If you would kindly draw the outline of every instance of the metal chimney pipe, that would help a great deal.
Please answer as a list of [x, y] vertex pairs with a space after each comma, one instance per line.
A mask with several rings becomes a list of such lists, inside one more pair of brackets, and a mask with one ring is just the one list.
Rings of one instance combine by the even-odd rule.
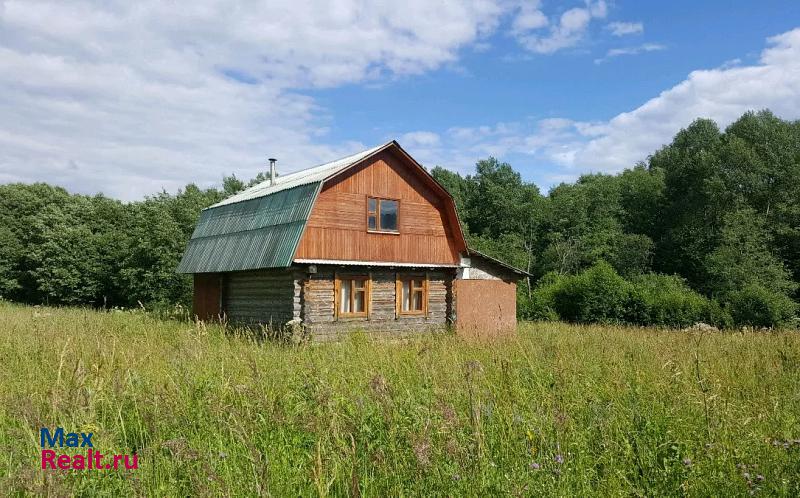
[[277, 174], [276, 169], [276, 163], [277, 159], [273, 158], [269, 158], [268, 160], [270, 164], [270, 186], [273, 186], [275, 184], [276, 174]]

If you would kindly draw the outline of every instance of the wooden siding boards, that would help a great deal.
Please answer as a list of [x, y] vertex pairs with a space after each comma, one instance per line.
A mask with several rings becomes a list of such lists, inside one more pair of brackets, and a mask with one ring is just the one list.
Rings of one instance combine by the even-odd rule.
[[218, 319], [221, 314], [221, 286], [222, 274], [195, 274], [193, 280], [193, 315], [202, 320], [211, 320]]
[[[459, 241], [444, 208], [446, 200], [426, 185], [419, 175], [391, 151], [383, 151], [363, 164], [352, 168], [324, 184], [313, 209], [294, 259], [311, 259], [367, 261], [388, 261], [402, 263], [456, 264], [460, 262]], [[399, 199], [399, 234], [367, 232], [367, 197]]]

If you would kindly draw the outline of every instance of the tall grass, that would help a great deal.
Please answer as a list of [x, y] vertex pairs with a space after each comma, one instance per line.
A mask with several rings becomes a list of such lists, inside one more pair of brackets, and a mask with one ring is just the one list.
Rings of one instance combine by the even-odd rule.
[[[517, 337], [499, 342], [468, 342], [452, 336], [427, 337], [399, 343], [374, 342], [358, 334], [340, 343], [296, 348], [257, 342], [210, 325], [160, 321], [144, 313], [101, 313], [87, 310], [39, 308], [0, 304], [0, 488], [18, 493], [72, 494], [337, 496], [436, 495], [606, 496], [611, 495], [800, 495], [800, 336], [788, 332], [734, 333], [676, 332], [631, 328], [549, 324], [521, 326]], [[105, 453], [139, 453], [138, 471], [41, 471], [38, 429], [57, 426], [73, 431], [94, 432], [94, 446]]]

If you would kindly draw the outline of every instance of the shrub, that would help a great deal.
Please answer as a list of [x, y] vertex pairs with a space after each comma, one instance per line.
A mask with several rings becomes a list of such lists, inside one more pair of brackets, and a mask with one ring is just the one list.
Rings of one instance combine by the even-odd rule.
[[752, 284], [728, 293], [726, 301], [726, 307], [737, 325], [746, 325], [758, 327], [773, 327], [788, 324], [796, 317], [797, 305], [792, 299], [781, 293], [769, 290], [757, 284]]
[[681, 328], [703, 322], [722, 328], [729, 328], [733, 323], [730, 313], [717, 302], [707, 298], [691, 289], [683, 278], [676, 276], [649, 274], [639, 275], [626, 282], [609, 264], [601, 261], [578, 275], [565, 276], [552, 273], [543, 276], [529, 298], [526, 294], [520, 296], [519, 313], [521, 319], [540, 321], [562, 320], [583, 323], [623, 323]]
[[717, 301], [713, 299], [709, 301], [709, 315], [707, 323], [714, 325], [719, 328], [730, 328], [734, 326], [734, 322], [730, 312], [726, 309]]
[[699, 322], [712, 323], [717, 326], [724, 325], [725, 319], [718, 304], [714, 310], [714, 303], [691, 289], [682, 277], [654, 274], [645, 274], [634, 278], [631, 283], [631, 289], [627, 318], [628, 322], [644, 325], [656, 325], [672, 327], [687, 327]]
[[554, 308], [562, 319], [569, 321], [583, 323], [619, 323], [624, 321], [630, 292], [630, 284], [626, 281], [605, 261], [600, 261], [580, 274], [569, 277], [565, 277], [556, 284], [553, 290], [553, 302]]
[[518, 314], [521, 319], [533, 321], [555, 321], [559, 320], [559, 316], [555, 309], [553, 297], [554, 292], [562, 282], [565, 277], [560, 276], [553, 272], [547, 274], [539, 280], [537, 287], [533, 290], [530, 297], [525, 294], [521, 294], [518, 303]]

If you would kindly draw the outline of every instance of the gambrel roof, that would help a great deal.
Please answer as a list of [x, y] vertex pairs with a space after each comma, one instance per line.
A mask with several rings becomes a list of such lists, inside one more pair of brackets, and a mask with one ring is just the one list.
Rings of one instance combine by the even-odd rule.
[[391, 146], [394, 142], [387, 143], [337, 160], [275, 178], [274, 185], [268, 179], [207, 208], [211, 209], [221, 206], [235, 203], [269, 195], [299, 186], [312, 184], [321, 182], [358, 163], [364, 159], [370, 157]]
[[178, 268], [178, 273], [209, 273], [284, 267], [290, 266], [312, 210], [324, 182], [390, 148], [409, 159], [434, 189], [450, 201], [447, 206], [455, 235], [466, 250], [466, 243], [458, 221], [454, 203], [449, 193], [434, 180], [427, 171], [405, 152], [395, 140], [325, 164], [275, 178], [274, 185], [268, 180], [247, 189], [203, 210]]

